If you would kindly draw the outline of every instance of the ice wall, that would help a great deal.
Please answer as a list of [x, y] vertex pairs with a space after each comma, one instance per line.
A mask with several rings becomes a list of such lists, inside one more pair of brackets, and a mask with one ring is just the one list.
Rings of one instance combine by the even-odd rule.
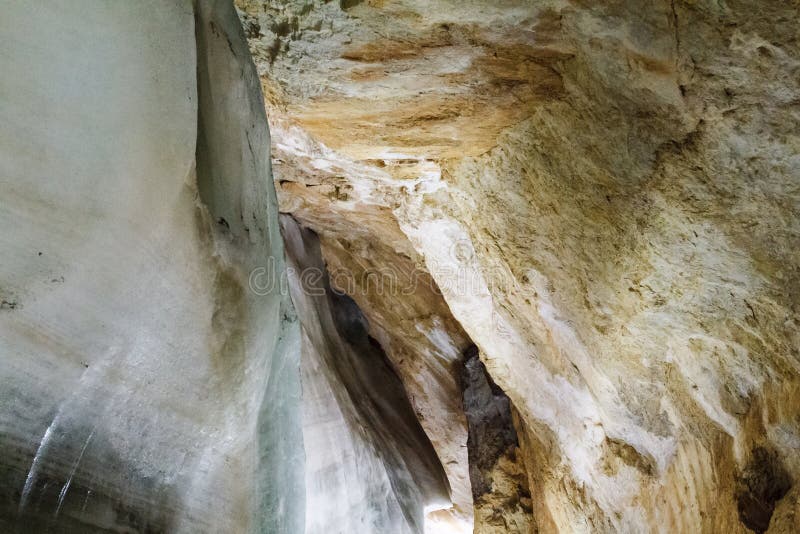
[[0, 56], [0, 327], [0, 530], [7, 532], [79, 532], [128, 531], [189, 532], [301, 532], [303, 527], [303, 457], [300, 424], [298, 327], [288, 300], [277, 291], [258, 295], [247, 288], [252, 269], [267, 264], [283, 269], [268, 151], [269, 141], [258, 81], [231, 2], [169, 1], [103, 2], [76, 0], [29, 3], [15, 0], [3, 3], [0, 28], [5, 50]]
[[291, 216], [281, 215], [281, 223], [286, 241], [291, 291], [302, 325], [302, 363], [304, 444], [306, 456], [307, 534], [360, 533], [422, 534], [424, 527], [424, 511], [450, 506], [449, 488], [444, 471], [430, 442], [419, 423], [400, 380], [377, 342], [368, 336], [368, 324], [353, 299], [332, 290], [317, 235], [299, 225]]

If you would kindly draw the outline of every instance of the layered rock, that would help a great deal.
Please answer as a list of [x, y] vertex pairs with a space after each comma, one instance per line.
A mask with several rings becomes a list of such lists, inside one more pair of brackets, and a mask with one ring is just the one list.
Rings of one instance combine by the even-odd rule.
[[[492, 378], [509, 396], [520, 414], [519, 437], [530, 482], [534, 521], [544, 532], [751, 531], [791, 532], [792, 487], [798, 476], [798, 325], [800, 174], [798, 6], [791, 2], [664, 2], [644, 7], [639, 2], [444, 2], [283, 2], [240, 0], [241, 15], [265, 86], [276, 138], [276, 156], [292, 170], [279, 169], [281, 209], [309, 218], [322, 211], [329, 241], [347, 242], [357, 235], [378, 236], [430, 273], [452, 313], [479, 349]], [[375, 246], [348, 250], [349, 265], [374, 262]], [[389, 324], [387, 334], [399, 339], [410, 329]]]
[[[797, 528], [800, 431], [800, 221], [800, 51], [797, 2], [660, 2], [553, 0], [530, 2], [238, 0], [241, 27], [227, 1], [184, 1], [104, 5], [82, 2], [6, 6], [0, 25], [10, 51], [2, 55], [0, 166], [4, 261], [0, 267], [0, 450], [0, 524], [8, 531], [329, 531], [468, 532], [511, 531], [570, 532], [794, 532]], [[284, 272], [263, 105], [271, 117], [280, 208], [307, 228], [292, 260], [320, 270], [324, 300], [297, 293], [300, 321], [279, 284], [253, 287], [253, 272]], [[473, 359], [465, 406], [459, 381], [462, 354], [474, 341], [491, 381]]]

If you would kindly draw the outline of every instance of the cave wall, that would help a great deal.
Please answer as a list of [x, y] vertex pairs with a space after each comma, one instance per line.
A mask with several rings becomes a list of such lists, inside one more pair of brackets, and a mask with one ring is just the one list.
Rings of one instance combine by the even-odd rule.
[[[800, 299], [800, 52], [797, 2], [617, 1], [467, 2], [416, 0], [346, 2], [249, 0], [227, 1], [7, 4], [0, 25], [11, 52], [0, 55], [0, 175], [3, 260], [0, 264], [0, 524], [5, 530], [310, 532], [358, 528], [442, 532], [501, 529], [549, 532], [794, 532], [797, 528], [800, 425], [798, 306]], [[474, 342], [493, 383], [509, 397], [516, 444], [480, 477], [470, 481], [470, 405], [462, 406], [461, 354]], [[299, 318], [279, 283], [266, 292], [252, 286], [255, 269], [277, 276], [285, 270], [277, 210], [291, 214], [314, 236], [313, 264], [331, 276], [325, 291], [344, 290], [358, 313], [356, 347], [329, 302], [297, 295]], [[373, 391], [379, 368], [390, 385], [384, 398]], [[374, 369], [359, 359], [382, 355]]]
[[[562, 13], [562, 30], [570, 39], [576, 56], [561, 68], [568, 96], [544, 107], [499, 138], [498, 147], [483, 156], [450, 163], [443, 169], [453, 193], [444, 197], [438, 217], [455, 219], [469, 236], [477, 266], [490, 288], [497, 315], [513, 348], [489, 362], [490, 372], [519, 406], [532, 440], [531, 464], [540, 480], [532, 488], [540, 517], [551, 516], [556, 528], [618, 531], [623, 529], [766, 531], [770, 514], [753, 512], [749, 500], [770, 510], [789, 488], [784, 469], [796, 474], [797, 404], [798, 173], [796, 120], [798, 87], [796, 34], [785, 25], [796, 16], [796, 6], [765, 3], [756, 18], [742, 6], [730, 5], [721, 12], [707, 6], [669, 6], [646, 15], [632, 16], [633, 3]], [[589, 29], [620, 22], [608, 44], [593, 42]], [[474, 340], [492, 356], [494, 337], [480, 334], [461, 321]], [[771, 480], [769, 491], [751, 487], [752, 470]], [[632, 53], [646, 53], [647, 61], [632, 62]], [[419, 233], [422, 242], [435, 226]], [[575, 480], [565, 493], [564, 479]], [[640, 35], [658, 36], [637, 42]]]
[[1, 529], [5, 532], [99, 532], [300, 531], [303, 519], [303, 457], [294, 440], [302, 440], [299, 397], [299, 351], [286, 350], [299, 333], [288, 298], [276, 291], [258, 296], [247, 289], [250, 269], [271, 259], [281, 267], [283, 257], [269, 157], [269, 138], [258, 82], [234, 9], [226, 2], [156, 2], [106, 3], [69, 1], [33, 5], [27, 2], [4, 3], [0, 32], [8, 46], [0, 61], [3, 74], [0, 84], [0, 178], [3, 257], [0, 267], [0, 401]]
[[[468, 338], [450, 312], [435, 282], [425, 268], [420, 257], [386, 209], [378, 206], [353, 205], [345, 218], [331, 204], [331, 199], [344, 198], [352, 186], [340, 178], [348, 172], [348, 168], [321, 169], [308, 165], [302, 157], [296, 158], [281, 146], [283, 141], [292, 141], [292, 137], [276, 134], [279, 155], [275, 165], [275, 176], [281, 210], [291, 212], [292, 217], [317, 234], [332, 287], [354, 299], [368, 320], [370, 335], [379, 342], [402, 381], [418, 419], [434, 447], [447, 475], [453, 507], [428, 513], [428, 521], [458, 531], [472, 528], [472, 503], [466, 446], [467, 430], [458, 378], [462, 351], [470, 344]], [[316, 151], [323, 149], [304, 137]], [[283, 132], [281, 124], [273, 122], [276, 131]]]
[[[291, 271], [287, 270], [271, 168], [270, 139], [259, 79], [231, 1], [200, 0], [98, 6], [90, 1], [33, 6], [12, 2], [0, 23], [0, 34], [9, 39], [10, 52], [3, 56], [2, 115], [2, 223], [18, 230], [1, 236], [7, 260], [0, 271], [1, 384], [0, 389], [0, 528], [9, 532], [390, 532], [423, 533], [429, 512], [451, 506], [450, 488], [444, 469], [380, 343], [367, 334], [368, 322], [352, 299], [332, 293], [316, 236], [287, 218]], [[297, 291], [302, 269], [318, 269], [317, 285]]]
[[332, 287], [317, 235], [287, 215], [281, 215], [281, 225], [286, 242], [289, 267], [288, 280], [302, 326], [303, 336], [304, 443], [307, 465], [307, 533], [381, 532], [422, 533], [425, 529], [425, 512], [450, 507], [450, 488], [439, 458], [419, 422], [402, 383], [377, 340], [369, 336], [369, 324], [353, 299]]
[[[351, 247], [348, 260], [332, 246], [324, 254], [348, 265], [392, 265], [406, 257], [430, 274], [454, 318], [477, 346], [491, 376], [518, 409], [518, 435], [529, 478], [534, 520], [543, 532], [789, 532], [797, 501], [792, 488], [798, 476], [798, 226], [800, 169], [797, 2], [572, 1], [516, 2], [283, 2], [239, 0], [238, 5], [263, 84], [275, 131], [280, 209], [312, 220], [318, 212], [328, 241], [347, 244], [363, 233], [390, 239], [396, 256], [368, 247]], [[409, 330], [388, 324], [386, 335], [400, 337]]]

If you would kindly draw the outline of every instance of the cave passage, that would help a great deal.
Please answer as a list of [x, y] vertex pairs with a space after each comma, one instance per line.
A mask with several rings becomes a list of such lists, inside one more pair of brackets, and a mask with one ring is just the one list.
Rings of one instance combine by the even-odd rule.
[[726, 1], [330, 0], [5, 0], [0, 9], [0, 477], [0, 533], [467, 534], [797, 534], [800, 519], [800, 2], [782, 0]]

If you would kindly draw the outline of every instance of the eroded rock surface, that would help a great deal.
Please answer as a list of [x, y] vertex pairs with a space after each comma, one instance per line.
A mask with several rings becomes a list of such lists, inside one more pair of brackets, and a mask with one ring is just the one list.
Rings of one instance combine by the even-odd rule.
[[[0, 265], [0, 526], [9, 531], [319, 532], [360, 530], [455, 533], [475, 531], [789, 533], [797, 531], [800, 428], [800, 7], [796, 1], [636, 1], [237, 0], [241, 25], [229, 0], [102, 3], [75, 0], [36, 5], [15, 1], [3, 6], [0, 33], [8, 45], [0, 58], [0, 175], [3, 260]], [[299, 320], [280, 285], [265, 293], [252, 288], [254, 270], [284, 271], [277, 207], [315, 234], [313, 259], [326, 295], [340, 289], [350, 296], [320, 302], [298, 294]], [[493, 383], [508, 396], [514, 441], [505, 411], [487, 421], [501, 429], [475, 453], [459, 382], [461, 353], [474, 343]], [[277, 201], [271, 183], [265, 104], [271, 121]]]
[[[281, 209], [325, 226], [322, 236], [333, 244], [380, 237], [382, 245], [352, 247], [345, 256], [323, 246], [323, 254], [349, 265], [394, 264], [389, 249], [430, 273], [454, 318], [477, 346], [494, 381], [508, 394], [520, 415], [519, 438], [529, 479], [534, 521], [543, 532], [706, 532], [791, 531], [794, 484], [800, 474], [798, 307], [800, 300], [800, 130], [800, 58], [797, 2], [612, 2], [550, 1], [538, 2], [287, 2], [237, 1], [265, 89], [273, 127]], [[767, 473], [782, 473], [778, 486], [763, 489], [752, 469], [764, 454], [771, 460]], [[382, 331], [398, 339], [411, 329], [389, 323]]]
[[519, 447], [519, 442], [514, 424], [510, 400], [491, 379], [479, 357], [477, 347], [471, 346], [465, 351], [461, 378], [463, 405], [468, 422], [469, 434], [468, 444], [470, 477], [474, 501], [476, 534], [488, 534], [506, 532], [529, 533], [534, 532], [528, 478]]
[[[290, 226], [290, 259], [297, 269], [317, 269], [315, 283], [294, 294], [299, 316], [290, 302], [270, 159], [270, 141], [259, 80], [237, 14], [230, 0], [175, 1], [112, 5], [79, 2], [32, 6], [16, 2], [5, 7], [0, 30], [10, 47], [0, 60], [3, 70], [0, 142], [3, 226], [18, 228], [0, 237], [7, 259], [0, 267], [2, 358], [0, 365], [0, 530], [11, 532], [266, 532], [277, 534], [375, 532], [421, 534], [437, 510], [451, 506], [451, 489], [439, 458], [380, 343], [367, 334], [367, 321], [352, 298], [333, 294], [314, 232]], [[450, 366], [466, 339], [437, 294], [441, 311], [425, 302], [416, 338], [382, 337], [415, 388], [420, 415], [431, 405], [437, 422], [452, 414], [452, 431], [437, 434], [443, 459], [460, 458], [458, 435], [466, 433]], [[392, 316], [368, 298], [383, 323], [414, 314], [400, 310]], [[429, 289], [404, 304], [418, 306], [435, 285], [426, 273]], [[454, 496], [468, 491], [468, 481], [455, 479]], [[438, 360], [422, 360], [417, 353], [438, 355]]]

